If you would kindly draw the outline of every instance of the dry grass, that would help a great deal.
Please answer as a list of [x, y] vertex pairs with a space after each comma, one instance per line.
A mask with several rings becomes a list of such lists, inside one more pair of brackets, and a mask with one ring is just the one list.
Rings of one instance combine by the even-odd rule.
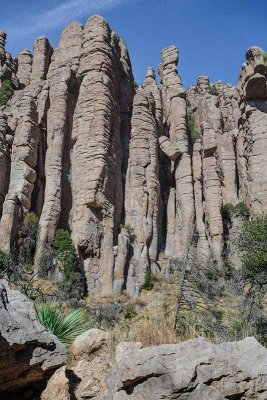
[[177, 343], [178, 339], [174, 330], [173, 317], [164, 315], [163, 310], [155, 308], [151, 309], [146, 308], [142, 314], [142, 315], [139, 314], [128, 322], [118, 325], [114, 329], [114, 338], [116, 343], [123, 341], [130, 341], [141, 342], [145, 347], [150, 346], [164, 344]]

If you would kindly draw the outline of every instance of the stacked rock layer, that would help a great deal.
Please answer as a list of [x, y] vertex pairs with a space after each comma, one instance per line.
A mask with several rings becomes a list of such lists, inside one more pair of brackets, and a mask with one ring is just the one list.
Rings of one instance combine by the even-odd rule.
[[84, 27], [77, 22], [71, 23], [63, 32], [57, 49], [53, 49], [46, 38], [40, 37], [35, 42], [33, 55], [27, 50], [22, 50], [16, 61], [4, 50], [6, 34], [0, 30], [0, 82], [9, 79], [17, 89], [8, 104], [0, 109], [0, 249], [9, 253], [15, 245], [19, 228], [25, 214], [32, 211], [40, 217], [35, 258], [35, 272], [40, 275], [51, 274], [44, 266], [57, 229], [62, 228], [69, 230], [76, 248], [88, 293], [126, 291], [134, 295], [140, 290], [148, 272], [168, 271], [161, 259], [183, 261], [193, 254], [200, 263], [212, 262], [216, 268], [223, 268], [225, 241], [221, 208], [226, 204], [246, 203], [254, 216], [267, 211], [267, 182], [265, 150], [267, 143], [267, 109], [266, 60], [264, 52], [258, 47], [249, 48], [237, 85], [233, 86], [219, 82], [211, 85], [207, 76], [200, 77], [196, 85], [184, 90], [177, 68], [179, 54], [176, 46], [162, 50], [162, 62], [159, 67], [160, 85], [156, 84], [155, 71], [149, 67], [143, 84], [136, 90], [126, 45], [101, 17], [92, 16]]

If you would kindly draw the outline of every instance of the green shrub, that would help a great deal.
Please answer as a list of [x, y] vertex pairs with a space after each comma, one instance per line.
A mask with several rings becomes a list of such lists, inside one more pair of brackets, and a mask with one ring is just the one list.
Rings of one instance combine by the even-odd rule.
[[38, 219], [37, 215], [33, 212], [28, 212], [30, 213], [25, 214], [24, 219], [25, 220], [23, 220], [25, 224], [35, 226], [37, 223], [38, 225]]
[[219, 92], [215, 85], [211, 85], [210, 90], [210, 94], [218, 96], [219, 94]]
[[125, 230], [127, 231], [131, 244], [132, 243], [135, 241], [136, 237], [135, 233], [134, 235], [134, 230], [131, 226], [127, 224], [125, 225], [121, 224], [120, 226], [120, 230], [124, 229]]
[[263, 52], [263, 55], [265, 66], [267, 66], [267, 54], [264, 50]]
[[235, 207], [234, 212], [234, 216], [241, 217], [248, 219], [250, 216], [250, 211], [246, 204], [243, 202], [239, 202]]
[[145, 280], [143, 285], [141, 289], [148, 290], [148, 291], [153, 289], [155, 285], [155, 283], [159, 281], [159, 280], [153, 273], [149, 272], [147, 272], [145, 276]]
[[12, 96], [14, 92], [11, 81], [9, 80], [4, 80], [0, 88], [0, 106], [2, 106], [6, 105], [8, 101]]
[[92, 327], [92, 325], [88, 318], [86, 310], [80, 308], [67, 312], [62, 311], [61, 307], [56, 303], [36, 303], [36, 309], [39, 322], [48, 330], [52, 333], [63, 343], [67, 346], [70, 346], [77, 336], [81, 335], [83, 333], [87, 330]]
[[7, 259], [7, 255], [2, 251], [0, 249], [0, 269], [2, 272], [5, 268]]
[[250, 221], [246, 221], [243, 225], [239, 234], [238, 241], [239, 250], [241, 251], [241, 255], [242, 267], [245, 279], [254, 284], [261, 286], [267, 283], [267, 216], [256, 218]]
[[233, 204], [229, 203], [228, 203], [224, 205], [221, 210], [222, 219], [225, 225], [226, 224], [230, 224], [233, 216], [234, 214], [235, 206]]
[[124, 316], [126, 319], [130, 319], [134, 318], [137, 314], [137, 313], [133, 304], [127, 304], [125, 308], [124, 315]]
[[24, 263], [23, 269], [28, 273], [33, 273], [34, 268], [33, 265], [34, 264], [27, 263], [25, 265]]
[[201, 139], [201, 134], [196, 130], [195, 125], [193, 114], [191, 108], [191, 102], [188, 100], [186, 100], [187, 119], [189, 136], [191, 140], [192, 144], [194, 144], [200, 137]]
[[19, 231], [19, 239], [18, 244], [19, 249], [18, 260], [21, 265], [28, 264], [32, 264], [35, 252], [38, 227], [38, 218], [34, 212], [30, 212], [25, 215]]
[[56, 233], [53, 243], [54, 254], [56, 258], [61, 264], [62, 271], [66, 280], [72, 281], [74, 277], [79, 270], [79, 261], [74, 244], [68, 231], [63, 229], [59, 229]]
[[222, 216], [223, 221], [227, 223], [231, 223], [232, 218], [235, 217], [240, 217], [247, 220], [248, 219], [250, 215], [250, 211], [246, 204], [242, 202], [241, 202], [234, 206], [233, 204], [229, 203], [224, 205], [221, 210]]

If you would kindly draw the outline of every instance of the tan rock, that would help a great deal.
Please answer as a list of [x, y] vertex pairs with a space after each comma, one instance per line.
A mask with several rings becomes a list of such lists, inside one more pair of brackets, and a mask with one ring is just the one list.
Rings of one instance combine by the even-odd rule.
[[166, 246], [165, 251], [167, 255], [180, 258], [186, 257], [189, 247], [193, 232], [194, 212], [193, 186], [192, 175], [191, 158], [189, 154], [189, 145], [187, 131], [187, 122], [185, 92], [182, 85], [180, 77], [177, 72], [178, 54], [178, 50], [172, 46], [162, 51], [162, 62], [161, 73], [163, 106], [164, 112], [163, 122], [167, 127], [169, 138], [172, 143], [178, 147], [183, 155], [177, 160], [173, 166], [175, 177], [175, 193], [171, 190], [172, 196], [169, 197], [167, 209], [171, 210], [171, 216], [167, 216], [168, 220], [174, 219], [171, 229], [167, 230]]
[[81, 360], [85, 360], [89, 361], [97, 355], [111, 352], [111, 334], [99, 329], [94, 328], [88, 330], [81, 335], [76, 338], [71, 348], [71, 352], [75, 360], [79, 361]]
[[128, 292], [133, 294], [138, 293], [145, 279], [145, 275], [149, 270], [151, 263], [157, 259], [158, 245], [158, 226], [159, 188], [158, 144], [157, 125], [155, 115], [155, 101], [151, 91], [148, 95], [143, 88], [139, 88], [134, 98], [130, 149], [130, 154], [127, 175], [125, 194], [125, 203], [126, 225], [130, 226], [136, 236], [133, 245], [133, 255], [130, 262], [126, 288]]
[[25, 49], [20, 52], [18, 59], [18, 66], [17, 77], [21, 85], [25, 86], [29, 85], [30, 81], [30, 77], [32, 69], [32, 54], [27, 50]]
[[44, 80], [48, 71], [49, 66], [53, 50], [47, 38], [45, 37], [38, 37], [35, 42], [34, 45], [34, 49], [32, 67], [31, 80], [37, 81]]
[[0, 248], [8, 253], [18, 227], [20, 215], [30, 210], [31, 206], [31, 196], [36, 176], [35, 168], [37, 163], [37, 152], [39, 137], [39, 131], [37, 123], [37, 119], [36, 104], [33, 98], [29, 94], [25, 94], [21, 99], [19, 111], [18, 124], [15, 133], [14, 141], [12, 149], [11, 164], [10, 179], [9, 188], [3, 206], [3, 212], [0, 224]]
[[71, 395], [69, 391], [69, 380], [66, 375], [66, 366], [59, 368], [50, 379], [46, 388], [42, 393], [41, 396], [41, 400], [71, 400]]
[[161, 149], [167, 157], [171, 159], [173, 161], [177, 160], [181, 153], [176, 145], [171, 143], [170, 139], [169, 138], [165, 136], [161, 136], [160, 138], [159, 136], [159, 144]]

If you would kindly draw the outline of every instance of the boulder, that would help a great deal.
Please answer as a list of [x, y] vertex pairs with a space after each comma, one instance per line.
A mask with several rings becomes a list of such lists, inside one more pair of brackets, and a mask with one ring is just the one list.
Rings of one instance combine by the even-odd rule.
[[[250, 337], [238, 342], [229, 342], [216, 345], [201, 338], [193, 339], [182, 343], [156, 346], [143, 348], [141, 343], [120, 343], [117, 347], [115, 353], [115, 359], [110, 355], [99, 355], [90, 362], [82, 360], [75, 366], [69, 369], [62, 368], [54, 374], [42, 395], [41, 400], [54, 400], [57, 392], [57, 399], [69, 400], [68, 393], [73, 393], [75, 399], [80, 400], [92, 398], [99, 400], [148, 400], [169, 399], [190, 400], [267, 399], [267, 350], [260, 345], [254, 338]], [[62, 391], [57, 391], [61, 384]]]
[[6, 280], [0, 280], [0, 399], [8, 399], [12, 398], [13, 393], [22, 393], [24, 389], [37, 387], [39, 390], [46, 381], [56, 369], [66, 363], [67, 359], [66, 349], [62, 343], [53, 335], [45, 330], [45, 328], [38, 322], [34, 306], [29, 299], [18, 291], [11, 289]]
[[75, 360], [90, 360], [96, 353], [98, 354], [107, 351], [107, 347], [111, 345], [111, 334], [99, 329], [94, 328], [88, 330], [81, 335], [76, 338], [71, 348], [71, 352]]
[[148, 400], [174, 398], [184, 400], [208, 400], [243, 399], [252, 399], [252, 392], [256, 399], [267, 398], [267, 350], [260, 345], [254, 338], [247, 338], [240, 342], [224, 343], [216, 345], [200, 338], [176, 344], [165, 345], [128, 351], [124, 355], [117, 359], [117, 363], [108, 374], [108, 387], [112, 400], [144, 399]]

